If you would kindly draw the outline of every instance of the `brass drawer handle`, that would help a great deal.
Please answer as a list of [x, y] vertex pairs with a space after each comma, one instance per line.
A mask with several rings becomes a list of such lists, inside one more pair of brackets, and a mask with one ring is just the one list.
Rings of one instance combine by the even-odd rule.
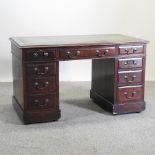
[[125, 49], [125, 51], [128, 55], [129, 50], [127, 49]]
[[132, 80], [128, 80], [128, 76], [126, 75], [125, 74], [124, 79], [126, 79], [128, 83], [130, 83], [134, 82], [134, 81], [136, 77], [136, 75], [134, 75], [132, 76]]
[[80, 53], [82, 52], [78, 51], [76, 53], [77, 56], [81, 54]]
[[39, 101], [40, 100], [36, 99], [33, 101], [33, 105], [38, 106], [39, 102]]
[[44, 71], [43, 72], [39, 72], [39, 68], [37, 67], [36, 67], [32, 70], [34, 70], [35, 74], [40, 75], [44, 75], [48, 73], [49, 67], [44, 67]]
[[41, 102], [37, 99], [34, 100], [33, 103], [34, 106], [39, 106], [40, 107], [47, 106], [49, 102], [49, 99], [47, 98], [42, 102]]
[[124, 92], [124, 94], [127, 99], [131, 99], [135, 97], [136, 92], [135, 91], [131, 93], [133, 94], [130, 96], [128, 96], [128, 92]]
[[32, 54], [34, 58], [37, 58], [39, 55], [39, 53], [37, 52], [35, 52]]
[[48, 57], [49, 55], [49, 53], [44, 51], [45, 50], [38, 50], [38, 52], [34, 52], [33, 55], [34, 58], [38, 58], [38, 57], [40, 54], [43, 55], [41, 54], [42, 52], [44, 57]]
[[133, 51], [133, 53], [139, 50], [136, 48], [134, 48]]
[[109, 49], [105, 49], [103, 52], [105, 53], [102, 54], [101, 55], [99, 50], [96, 50], [96, 53], [98, 57], [102, 57], [106, 55], [108, 52], [109, 54]]
[[135, 60], [133, 62], [134, 65], [137, 65], [138, 62]]
[[48, 102], [49, 104], [49, 99], [47, 98], [44, 100], [45, 101], [39, 104], [40, 107], [47, 106]]
[[[135, 65], [139, 64], [138, 63], [138, 61], [134, 60], [131, 62]], [[128, 65], [129, 62], [128, 61], [124, 61], [124, 65]]]
[[68, 58], [72, 59], [76, 59], [76, 57], [80, 55], [81, 51], [76, 51], [75, 56], [72, 56], [72, 53], [69, 51], [66, 52], [68, 56]]
[[44, 52], [43, 55], [44, 57], [48, 57], [49, 55], [49, 53], [48, 52]]
[[34, 83], [35, 88], [38, 89], [46, 89], [44, 88], [48, 87], [49, 83], [48, 81], [45, 82], [40, 84], [37, 82]]
[[128, 65], [128, 61], [126, 61], [125, 60], [124, 65]]
[[109, 49], [105, 49], [104, 51], [104, 55], [105, 54], [109, 53]]
[[100, 56], [100, 52], [101, 51], [97, 50], [96, 51], [97, 56]]

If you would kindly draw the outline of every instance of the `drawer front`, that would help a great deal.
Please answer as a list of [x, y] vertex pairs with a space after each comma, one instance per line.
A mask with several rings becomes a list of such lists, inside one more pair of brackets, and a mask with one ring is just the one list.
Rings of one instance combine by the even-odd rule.
[[49, 78], [43, 78], [29, 79], [28, 82], [28, 92], [31, 93], [46, 93], [51, 92], [56, 90], [56, 78], [53, 76]]
[[45, 49], [47, 48], [43, 49], [37, 49], [33, 48], [35, 49], [24, 49], [24, 55], [23, 59], [26, 61], [42, 61], [53, 60], [57, 58], [57, 54], [56, 50], [52, 49]]
[[125, 46], [119, 46], [119, 54], [122, 55], [135, 54], [140, 54], [144, 53], [143, 46], [144, 45], [140, 45], [134, 46], [127, 45]]
[[117, 101], [121, 103], [124, 102], [135, 101], [139, 101], [143, 100], [144, 92], [143, 86], [139, 85], [141, 86], [136, 86], [128, 87], [130, 86], [122, 87], [118, 87], [117, 94]]
[[118, 62], [118, 66], [120, 69], [133, 68], [137, 68], [142, 67], [142, 58], [131, 58], [129, 59], [121, 59], [117, 60], [120, 62]]
[[56, 94], [54, 93], [46, 95], [35, 95], [29, 96], [27, 97], [28, 101], [27, 104], [28, 102], [28, 109], [35, 110], [43, 109], [54, 108], [56, 104]]
[[142, 76], [143, 78], [142, 71], [143, 70], [139, 70], [135, 71], [122, 71], [118, 73], [118, 83], [121, 84], [126, 84], [137, 83], [142, 82]]
[[105, 57], [109, 57], [107, 56], [111, 57], [116, 55], [115, 48], [116, 47], [101, 47], [103, 48], [99, 47], [101, 48], [87, 48], [71, 49], [72, 48], [65, 49], [65, 48], [60, 50], [59, 55], [60, 59], [64, 60], [75, 59], [80, 59], [84, 58], [82, 59], [90, 58]]
[[57, 68], [56, 64], [57, 66], [56, 62], [53, 62], [51, 63], [35, 64], [27, 64], [26, 66], [26, 70], [28, 77], [41, 77], [56, 75], [56, 66]]

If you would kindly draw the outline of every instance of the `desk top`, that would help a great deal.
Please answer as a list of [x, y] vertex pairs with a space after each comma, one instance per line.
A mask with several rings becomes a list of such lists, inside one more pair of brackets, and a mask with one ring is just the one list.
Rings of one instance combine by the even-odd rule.
[[147, 43], [149, 42], [145, 40], [132, 37], [119, 34], [107, 34], [103, 35], [99, 34], [100, 35], [83, 35], [65, 36], [48, 36], [30, 37], [13, 37], [9, 39], [14, 43], [20, 48], [46, 47], [56, 47], [73, 46], [80, 46], [99, 45], [108, 45], [119, 44], [138, 43]]

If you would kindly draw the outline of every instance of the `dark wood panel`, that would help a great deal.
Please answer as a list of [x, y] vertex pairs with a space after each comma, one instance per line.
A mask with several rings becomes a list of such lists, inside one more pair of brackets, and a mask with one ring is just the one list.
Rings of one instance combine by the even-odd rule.
[[19, 51], [14, 51], [14, 54], [12, 56], [12, 64], [13, 80], [13, 95], [19, 103], [22, 108], [24, 108], [24, 98], [23, 91], [24, 87], [23, 82], [23, 76], [22, 61], [22, 55], [17, 52]]
[[115, 77], [115, 59], [94, 59], [96, 60], [92, 60], [92, 77], [91, 90], [96, 92], [102, 96], [109, 101], [113, 103], [114, 103], [114, 93]]

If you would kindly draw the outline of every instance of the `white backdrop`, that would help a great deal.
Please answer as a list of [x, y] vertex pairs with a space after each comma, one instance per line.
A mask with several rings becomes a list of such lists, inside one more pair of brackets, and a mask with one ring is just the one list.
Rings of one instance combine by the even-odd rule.
[[[116, 33], [120, 33], [138, 37], [143, 38], [151, 42], [148, 47], [146, 80], [155, 80], [155, 68], [154, 70], [155, 62], [155, 10], [154, 8], [155, 4], [154, 0], [85, 0], [0, 0], [0, 74], [0, 81], [12, 81], [11, 58], [9, 37], [14, 36], [31, 36], [64, 35], [93, 34]], [[67, 81], [89, 81], [91, 73], [91, 60], [82, 60], [83, 61], [60, 62], [60, 80]]]

